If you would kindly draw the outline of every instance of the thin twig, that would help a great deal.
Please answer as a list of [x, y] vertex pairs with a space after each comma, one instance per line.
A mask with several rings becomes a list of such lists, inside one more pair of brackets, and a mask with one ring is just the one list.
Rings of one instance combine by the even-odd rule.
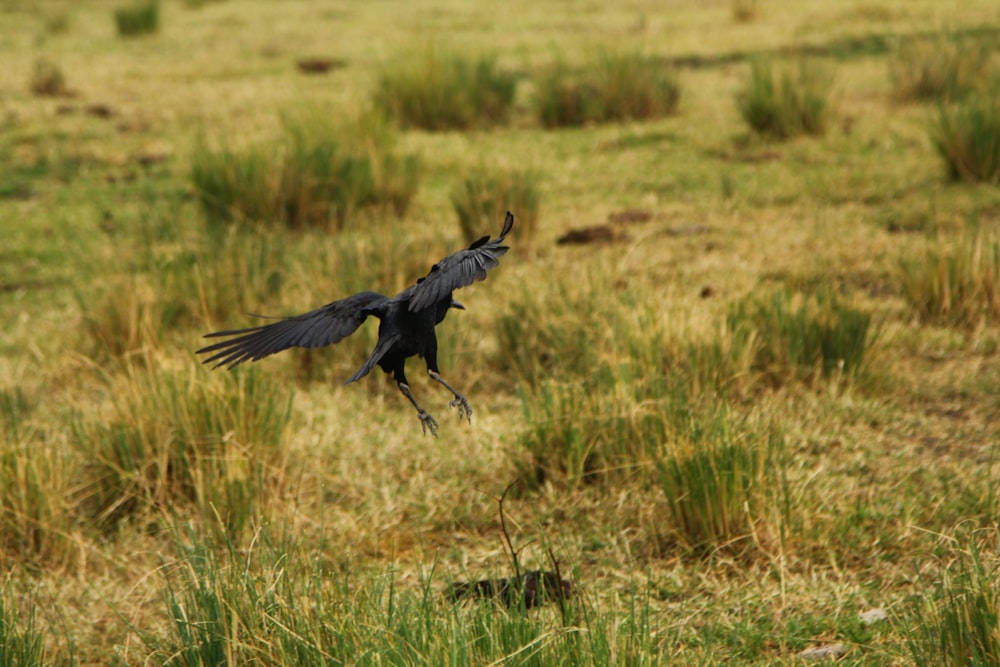
[[520, 482], [519, 477], [508, 485], [501, 496], [498, 501], [501, 526], [503, 536], [510, 554], [510, 558], [518, 588], [520, 587], [520, 583], [521, 575], [518, 560], [518, 552], [513, 546], [511, 538], [507, 528], [503, 504], [508, 494], [514, 486]]
[[551, 547], [549, 547], [547, 551], [551, 563], [556, 575], [558, 592], [557, 593], [557, 599], [560, 609], [562, 619], [565, 624], [567, 618], [565, 602], [565, 592], [563, 586], [563, 578], [562, 578], [558, 560], [557, 560]]

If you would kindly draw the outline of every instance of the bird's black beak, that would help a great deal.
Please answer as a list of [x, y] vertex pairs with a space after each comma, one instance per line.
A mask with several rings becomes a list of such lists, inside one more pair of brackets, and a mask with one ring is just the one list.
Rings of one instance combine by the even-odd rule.
[[466, 309], [464, 305], [457, 301], [453, 300], [451, 301], [450, 307], [452, 308], [464, 310]]

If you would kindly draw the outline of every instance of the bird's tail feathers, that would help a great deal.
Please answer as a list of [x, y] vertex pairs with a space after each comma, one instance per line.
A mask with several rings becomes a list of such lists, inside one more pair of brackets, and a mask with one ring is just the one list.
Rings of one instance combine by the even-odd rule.
[[396, 334], [379, 339], [373, 352], [365, 363], [345, 384], [350, 384], [366, 376], [377, 364], [384, 356], [399, 340], [401, 336]]

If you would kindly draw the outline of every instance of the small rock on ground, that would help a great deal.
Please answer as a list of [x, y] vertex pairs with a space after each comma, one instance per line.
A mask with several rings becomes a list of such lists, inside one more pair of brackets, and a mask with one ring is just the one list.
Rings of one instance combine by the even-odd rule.
[[839, 643], [835, 643], [808, 648], [800, 652], [798, 656], [807, 660], [814, 660], [835, 659], [841, 657], [847, 653], [848, 648], [845, 644]]

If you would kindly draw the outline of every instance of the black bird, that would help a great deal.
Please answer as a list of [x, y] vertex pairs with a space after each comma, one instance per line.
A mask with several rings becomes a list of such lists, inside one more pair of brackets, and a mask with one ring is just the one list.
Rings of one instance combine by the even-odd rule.
[[246, 361], [255, 361], [292, 347], [314, 348], [335, 344], [350, 335], [371, 315], [380, 319], [377, 344], [368, 360], [346, 383], [350, 384], [365, 376], [377, 365], [394, 377], [399, 389], [416, 409], [424, 432], [437, 436], [438, 423], [412, 396], [404, 371], [405, 359], [417, 355], [424, 358], [429, 376], [455, 395], [449, 406], [458, 408], [459, 417], [471, 420], [472, 409], [468, 400], [441, 377], [437, 361], [436, 325], [442, 322], [450, 308], [464, 309], [463, 305], [453, 299], [453, 291], [484, 279], [488, 270], [498, 265], [499, 258], [510, 249], [502, 243], [513, 227], [513, 215], [507, 212], [501, 234], [496, 238], [482, 237], [467, 248], [449, 255], [433, 266], [427, 275], [392, 298], [370, 291], [364, 291], [326, 305], [307, 313], [262, 326], [209, 333], [206, 338], [233, 336], [229, 339], [199, 349], [195, 354], [212, 353], [203, 362], [232, 368]]

